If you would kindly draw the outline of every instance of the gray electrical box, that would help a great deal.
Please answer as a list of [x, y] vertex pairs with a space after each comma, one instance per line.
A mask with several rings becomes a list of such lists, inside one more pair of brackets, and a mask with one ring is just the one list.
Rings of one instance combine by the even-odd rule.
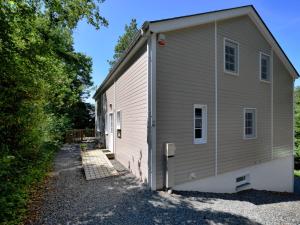
[[166, 162], [165, 169], [166, 167], [165, 176], [165, 185], [168, 190], [174, 186], [174, 175], [175, 159], [175, 155], [176, 147], [174, 143], [165, 143], [164, 150], [165, 148], [165, 164]]

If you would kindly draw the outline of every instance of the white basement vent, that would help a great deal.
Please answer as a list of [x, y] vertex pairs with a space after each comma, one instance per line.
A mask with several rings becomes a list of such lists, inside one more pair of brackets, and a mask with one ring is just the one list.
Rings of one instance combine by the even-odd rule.
[[246, 174], [238, 177], [236, 177], [236, 191], [240, 191], [244, 190], [249, 189], [251, 184], [250, 181], [250, 174]]

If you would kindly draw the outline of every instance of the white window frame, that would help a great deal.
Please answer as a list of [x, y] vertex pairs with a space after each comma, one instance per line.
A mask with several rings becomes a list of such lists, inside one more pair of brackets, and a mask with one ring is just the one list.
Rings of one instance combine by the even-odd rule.
[[[224, 66], [223, 64], [224, 73], [236, 76], [240, 75], [239, 74], [239, 68], [240, 60], [239, 53], [240, 55], [239, 51], [240, 53], [239, 46], [240, 46], [239, 42], [233, 40], [228, 38], [224, 37], [223, 44], [223, 62]], [[231, 42], [237, 45], [237, 57], [236, 68], [236, 72], [232, 72], [232, 71], [226, 69], [226, 44], [227, 40], [229, 42]]]
[[116, 113], [116, 128], [117, 130], [121, 130], [122, 128], [122, 115], [121, 110], [118, 110]]
[[[243, 139], [247, 140], [252, 139], [256, 139], [257, 137], [257, 112], [256, 108], [244, 108], [243, 111]], [[246, 135], [245, 124], [246, 120], [245, 115], [247, 110], [255, 111], [254, 112], [254, 119], [255, 121], [253, 122], [254, 126], [254, 132], [255, 132], [253, 136]]]
[[[199, 104], [194, 104], [193, 111], [193, 134], [194, 144], [203, 144], [207, 143], [207, 105]], [[195, 123], [195, 109], [197, 108], [201, 108], [202, 110], [202, 138], [196, 138], [195, 135], [195, 128], [196, 130]]]
[[105, 127], [105, 134], [107, 135], [109, 132], [109, 113], [106, 113], [105, 116], [105, 125], [104, 123]]
[[[272, 77], [271, 70], [271, 57], [270, 55], [263, 52], [259, 52], [259, 78], [261, 82], [271, 83], [271, 75]], [[263, 55], [269, 57], [269, 66], [268, 70], [269, 68], [268, 75], [269, 73], [269, 78], [268, 80], [262, 79], [261, 72], [262, 74], [261, 61]]]

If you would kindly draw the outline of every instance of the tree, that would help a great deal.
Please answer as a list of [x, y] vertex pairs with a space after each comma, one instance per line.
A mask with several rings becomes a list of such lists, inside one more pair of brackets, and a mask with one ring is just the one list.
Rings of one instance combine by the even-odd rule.
[[44, 160], [49, 159], [50, 149], [45, 147], [60, 142], [66, 129], [72, 126], [73, 119], [71, 112], [82, 100], [86, 94], [86, 88], [92, 85], [91, 77], [92, 65], [91, 58], [74, 51], [72, 32], [82, 18], [97, 29], [103, 26], [107, 26], [108, 22], [100, 15], [99, 4], [103, 1], [80, 0], [1, 0], [0, 5], [0, 119], [0, 223], [10, 224], [23, 213], [22, 207], [26, 206], [26, 191], [35, 178], [39, 176]]
[[129, 25], [125, 25], [125, 33], [121, 36], [119, 36], [119, 38], [114, 50], [115, 51], [112, 60], [108, 60], [108, 62], [110, 66], [110, 68], [112, 68], [124, 53], [127, 49], [139, 31], [139, 28], [138, 30], [136, 19], [132, 19]]

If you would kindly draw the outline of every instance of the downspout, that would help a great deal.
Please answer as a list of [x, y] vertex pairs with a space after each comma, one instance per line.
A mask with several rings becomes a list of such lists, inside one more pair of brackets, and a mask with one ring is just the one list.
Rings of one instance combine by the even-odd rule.
[[[150, 186], [151, 190], [157, 190], [156, 179], [156, 33], [150, 33], [149, 31], [148, 36], [147, 50], [148, 54], [148, 149], [148, 160], [149, 170]], [[149, 159], [150, 155], [150, 161]]]

